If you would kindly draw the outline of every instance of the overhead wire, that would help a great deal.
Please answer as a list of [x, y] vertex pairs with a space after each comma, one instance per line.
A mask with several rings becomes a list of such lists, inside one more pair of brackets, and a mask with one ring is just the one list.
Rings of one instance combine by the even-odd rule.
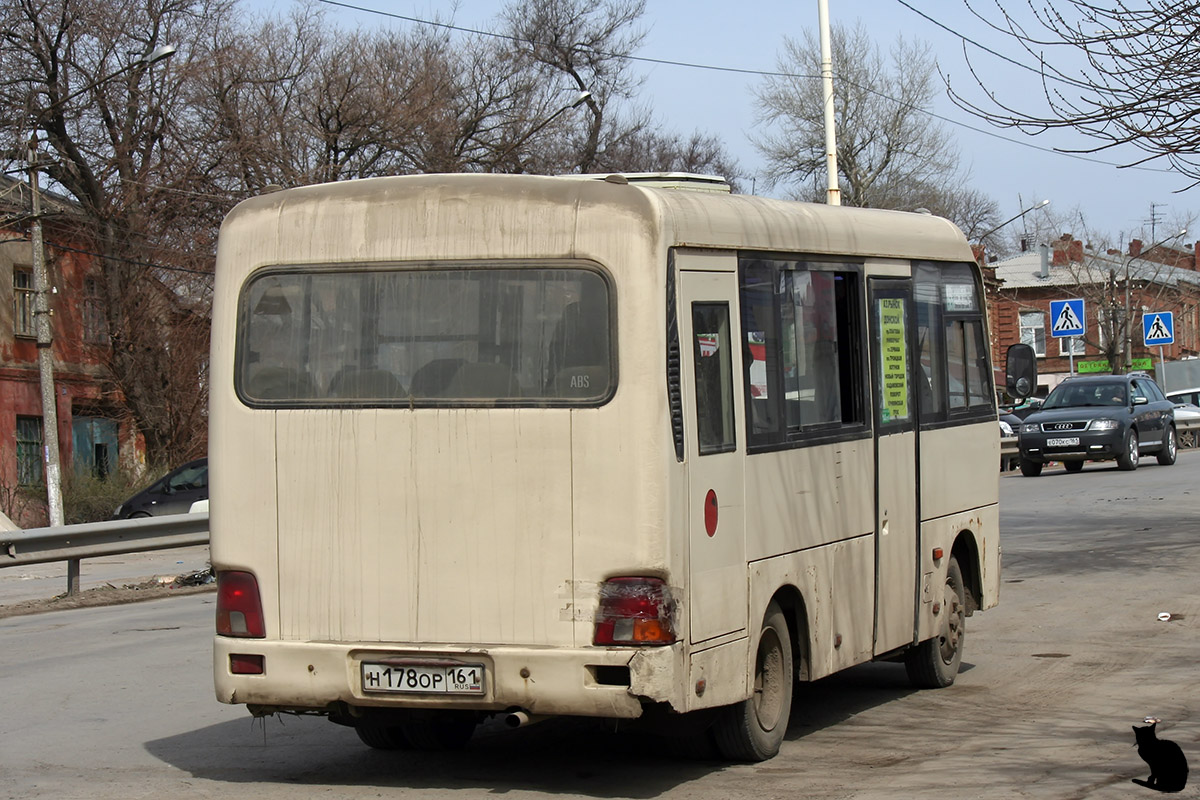
[[[917, 106], [908, 105], [911, 109], [948, 124], [1012, 144], [1054, 155], [1115, 168], [1170, 174], [1176, 170], [1139, 165], [1125, 165], [1081, 154], [1054, 149], [971, 125]], [[634, 62], [701, 70], [766, 77], [819, 80], [820, 76], [769, 70], [725, 66], [643, 56], [612, 53], [598, 53], [605, 56], [623, 59]], [[517, 42], [524, 41], [521, 37], [376, 9], [338, 0], [318, 0], [322, 4], [456, 32]], [[969, 43], [1003, 59], [1040, 75], [1040, 71], [996, 52], [968, 38], [912, 7], [904, 0], [896, 0], [925, 19]], [[856, 88], [870, 92], [897, 104], [906, 105], [903, 101], [867, 87], [855, 85]]]

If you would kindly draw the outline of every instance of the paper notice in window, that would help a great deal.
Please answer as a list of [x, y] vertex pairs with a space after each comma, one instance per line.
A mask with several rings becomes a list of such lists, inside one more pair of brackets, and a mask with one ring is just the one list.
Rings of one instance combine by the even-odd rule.
[[897, 298], [879, 298], [878, 304], [881, 356], [880, 354], [882, 396], [881, 421], [885, 423], [909, 419], [909, 399], [904, 300]]

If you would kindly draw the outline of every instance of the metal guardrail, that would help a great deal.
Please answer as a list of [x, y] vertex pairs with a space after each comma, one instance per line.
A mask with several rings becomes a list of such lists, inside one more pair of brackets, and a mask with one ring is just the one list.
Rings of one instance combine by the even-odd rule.
[[114, 520], [92, 523], [11, 531], [0, 531], [0, 568], [61, 561], [68, 562], [67, 594], [75, 594], [79, 588], [80, 560], [89, 558], [209, 544], [209, 514], [204, 512], [124, 520]]

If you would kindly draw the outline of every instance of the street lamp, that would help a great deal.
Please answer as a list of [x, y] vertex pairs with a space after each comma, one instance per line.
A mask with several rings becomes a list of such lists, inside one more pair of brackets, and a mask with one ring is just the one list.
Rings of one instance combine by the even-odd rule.
[[578, 107], [588, 101], [592, 96], [590, 91], [584, 90], [579, 93], [575, 99], [557, 110], [522, 136], [514, 143], [507, 148], [494, 160], [498, 163], [522, 145], [538, 132], [547, 126], [555, 119], [564, 113]]
[[[50, 290], [45, 258], [37, 150], [37, 131], [45, 116], [68, 101], [140, 66], [149, 66], [170, 57], [176, 50], [175, 46], [164, 43], [120, 69], [73, 92], [47, 106], [35, 118], [28, 149], [32, 220], [31, 225], [34, 295], [34, 313], [42, 411], [44, 477], [46, 482], [49, 522], [52, 527], [64, 525], [62, 501], [57, 408], [53, 369], [52, 336], [48, 295]], [[77, 561], [72, 563], [78, 569]]]
[[1020, 218], [1033, 211], [1044, 207], [1050, 203], [1050, 199], [1046, 199], [1023, 211], [1011, 218], [991, 229], [978, 237], [980, 243], [987, 237]]

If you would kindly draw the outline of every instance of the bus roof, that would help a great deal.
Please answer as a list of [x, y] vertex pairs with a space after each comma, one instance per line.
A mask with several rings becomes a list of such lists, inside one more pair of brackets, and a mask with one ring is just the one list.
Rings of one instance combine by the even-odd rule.
[[[286, 217], [297, 214], [337, 226], [335, 219], [364, 214], [364, 207], [383, 211], [417, 203], [428, 208], [448, 200], [456, 205], [529, 205], [530, 210], [552, 206], [574, 209], [583, 224], [587, 214], [620, 211], [619, 217], [640, 217], [657, 227], [666, 246], [795, 252], [801, 254], [962, 261], [973, 261], [972, 250], [960, 230], [948, 220], [928, 214], [833, 206], [722, 192], [719, 177], [667, 174], [543, 176], [484, 174], [432, 174], [361, 179], [279, 191], [246, 200], [230, 213], [227, 224], [250, 214]], [[520, 216], [510, 208], [509, 220]]]

